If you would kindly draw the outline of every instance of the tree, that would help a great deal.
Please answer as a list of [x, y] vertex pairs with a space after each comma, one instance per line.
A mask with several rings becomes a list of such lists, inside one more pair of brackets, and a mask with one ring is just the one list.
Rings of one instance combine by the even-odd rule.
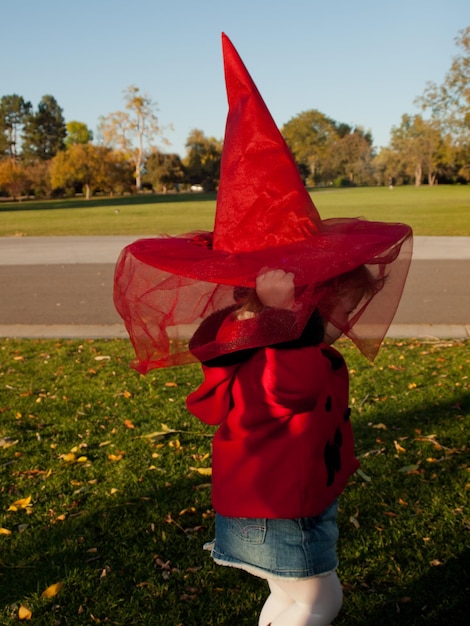
[[0, 188], [15, 200], [24, 195], [27, 191], [30, 183], [27, 171], [23, 164], [13, 159], [5, 159], [0, 162]]
[[66, 136], [66, 128], [62, 110], [53, 96], [49, 95], [44, 95], [41, 100], [36, 113], [30, 113], [25, 120], [22, 156], [24, 159], [29, 161], [50, 159], [65, 148], [64, 140]]
[[366, 185], [373, 182], [373, 164], [372, 166], [373, 153], [370, 134], [365, 134], [360, 128], [352, 132], [348, 133], [330, 145], [325, 155], [324, 162], [325, 175], [327, 174], [334, 179], [340, 179], [341, 184], [360, 185]]
[[120, 192], [130, 187], [131, 172], [127, 161], [123, 155], [103, 146], [96, 146], [92, 144], [74, 144], [66, 151], [58, 153], [51, 163], [51, 181], [54, 189], [63, 188], [73, 191], [78, 185], [84, 189], [87, 200], [98, 190], [109, 192]]
[[426, 84], [424, 95], [417, 99], [417, 103], [421, 105], [422, 109], [430, 111], [432, 118], [438, 121], [445, 132], [449, 132], [458, 143], [468, 143], [470, 139], [470, 26], [460, 31], [455, 40], [457, 46], [462, 49], [462, 53], [455, 56], [450, 68], [445, 77], [443, 84], [439, 86], [432, 82]]
[[67, 134], [65, 141], [66, 148], [68, 148], [72, 145], [77, 144], [87, 144], [93, 140], [93, 135], [92, 131], [88, 129], [87, 125], [81, 122], [77, 121], [71, 121], [66, 124], [66, 128]]
[[375, 182], [379, 185], [386, 185], [403, 184], [407, 175], [403, 170], [403, 165], [399, 153], [389, 147], [383, 147], [380, 151], [373, 159], [373, 166]]
[[186, 142], [187, 153], [184, 160], [188, 181], [191, 183], [201, 183], [206, 191], [210, 191], [217, 188], [220, 177], [220, 169], [222, 154], [223, 142], [212, 137], [208, 138], [204, 135], [203, 131], [198, 129], [193, 129], [190, 133]]
[[29, 191], [33, 194], [35, 198], [41, 198], [50, 197], [52, 194], [52, 189], [50, 171], [51, 161], [40, 161], [38, 160], [27, 166], [26, 170], [29, 181]]
[[439, 127], [432, 121], [425, 121], [421, 115], [411, 116], [404, 113], [400, 127], [392, 127], [390, 148], [398, 153], [406, 173], [414, 178], [416, 186], [420, 186], [426, 176], [430, 185], [436, 183], [439, 168], [444, 159], [445, 145]]
[[311, 183], [319, 182], [321, 178], [321, 172], [324, 158], [327, 151], [332, 144], [338, 140], [340, 136], [338, 131], [339, 127], [342, 133], [350, 132], [350, 127], [343, 125], [337, 125], [336, 122], [317, 110], [310, 110], [301, 113], [293, 118], [282, 127], [281, 132], [289, 147], [300, 169], [308, 172]]
[[152, 147], [155, 136], [163, 134], [156, 115], [157, 105], [147, 96], [141, 94], [139, 88], [131, 84], [124, 92], [124, 97], [126, 105], [126, 111], [118, 111], [101, 118], [99, 130], [105, 145], [116, 148], [128, 156], [133, 164], [137, 191], [140, 191], [142, 186], [142, 173], [144, 158], [144, 149]]
[[31, 103], [24, 100], [23, 97], [14, 94], [1, 97], [0, 103], [0, 154], [3, 154], [15, 160], [18, 156], [19, 152], [21, 131], [25, 120], [31, 109]]
[[147, 158], [145, 164], [145, 173], [143, 177], [143, 181], [150, 184], [154, 190], [161, 188], [165, 193], [168, 188], [178, 188], [179, 184], [183, 181], [184, 175], [184, 169], [179, 155], [175, 154], [168, 154], [154, 151]]

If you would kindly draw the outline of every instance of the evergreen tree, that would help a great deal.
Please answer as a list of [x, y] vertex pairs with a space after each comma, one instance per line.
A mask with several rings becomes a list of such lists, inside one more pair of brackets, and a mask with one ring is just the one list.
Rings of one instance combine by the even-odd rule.
[[54, 97], [50, 95], [44, 95], [39, 103], [37, 112], [29, 114], [26, 119], [24, 130], [22, 155], [24, 159], [28, 161], [41, 160], [49, 160], [59, 152], [65, 149], [66, 126], [62, 111]]

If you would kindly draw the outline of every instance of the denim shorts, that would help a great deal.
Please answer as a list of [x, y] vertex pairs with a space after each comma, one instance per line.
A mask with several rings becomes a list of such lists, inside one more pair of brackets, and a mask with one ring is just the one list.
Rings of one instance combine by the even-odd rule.
[[276, 578], [297, 580], [326, 574], [336, 569], [338, 564], [336, 552], [336, 545], [338, 537], [337, 514], [338, 505], [336, 500], [320, 516], [292, 519], [240, 518], [224, 517], [216, 514], [216, 540], [204, 545], [204, 549], [210, 550], [214, 561], [219, 564], [239, 568], [262, 578]]

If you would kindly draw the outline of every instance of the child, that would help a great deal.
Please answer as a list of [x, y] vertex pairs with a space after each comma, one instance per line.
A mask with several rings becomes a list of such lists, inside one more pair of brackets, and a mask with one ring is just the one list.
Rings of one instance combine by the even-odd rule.
[[[329, 624], [341, 607], [341, 589], [336, 573], [336, 501], [357, 466], [348, 403], [348, 373], [342, 357], [331, 345], [342, 332], [352, 339], [367, 358], [374, 358], [398, 305], [411, 259], [412, 232], [406, 225], [347, 218], [322, 220], [300, 177], [295, 161], [232, 42], [223, 34], [224, 67], [229, 105], [213, 231], [139, 240], [123, 250], [115, 271], [114, 302], [125, 323], [137, 356], [132, 366], [141, 372], [198, 360], [203, 364], [204, 382], [188, 399], [188, 408], [206, 423], [219, 425], [213, 444], [213, 502], [216, 513], [216, 539], [210, 547], [215, 561], [241, 568], [268, 579], [271, 593], [262, 611], [259, 625]], [[190, 329], [193, 334], [189, 347], [181, 340]]]
[[[299, 340], [227, 355], [203, 364], [205, 379], [201, 387], [188, 398], [188, 409], [205, 423], [220, 424], [213, 441], [213, 502], [217, 513], [215, 541], [208, 546], [216, 563], [240, 568], [267, 579], [271, 593], [260, 615], [259, 626], [328, 625], [341, 608], [342, 592], [336, 573], [337, 497], [358, 465], [353, 453], [353, 437], [349, 418], [347, 370], [340, 354], [329, 347], [340, 335], [360, 301], [379, 287], [363, 266], [323, 286], [326, 294], [321, 304], [338, 325], [322, 320], [316, 312]], [[242, 304], [222, 321], [217, 331], [222, 334], [225, 326], [243, 323], [268, 307], [287, 319], [295, 304], [294, 274], [272, 269], [261, 274], [256, 281], [256, 290], [246, 296]], [[202, 327], [191, 340], [190, 347], [197, 353], [200, 339], [207, 334]]]

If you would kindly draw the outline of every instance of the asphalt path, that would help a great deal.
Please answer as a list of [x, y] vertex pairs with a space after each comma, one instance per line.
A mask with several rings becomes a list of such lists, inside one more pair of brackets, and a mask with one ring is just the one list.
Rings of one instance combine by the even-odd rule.
[[[126, 332], [113, 306], [112, 291], [114, 264], [123, 247], [139, 237], [18, 237], [0, 239], [0, 337], [65, 337], [92, 338], [127, 337]], [[424, 337], [453, 338], [470, 337], [470, 237], [415, 237], [412, 263], [406, 287], [394, 321], [388, 333], [389, 337]]]

